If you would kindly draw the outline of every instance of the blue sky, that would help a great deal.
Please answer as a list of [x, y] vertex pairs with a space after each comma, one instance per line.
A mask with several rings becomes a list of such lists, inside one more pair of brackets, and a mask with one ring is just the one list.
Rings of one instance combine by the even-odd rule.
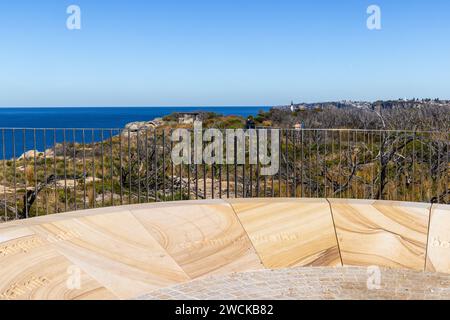
[[[15, 0], [0, 2], [0, 106], [164, 106], [203, 105], [207, 106], [242, 105], [270, 105], [288, 103], [292, 101], [318, 101], [347, 99], [368, 100], [410, 97], [450, 98], [450, 0], [371, 0], [312, 0], [308, 1], [292, 0], [163, 0], [159, 1], [49, 0]], [[368, 31], [366, 8], [372, 4], [380, 5], [382, 15], [382, 30]], [[67, 30], [66, 25], [66, 7], [76, 3], [81, 9], [81, 30]]]

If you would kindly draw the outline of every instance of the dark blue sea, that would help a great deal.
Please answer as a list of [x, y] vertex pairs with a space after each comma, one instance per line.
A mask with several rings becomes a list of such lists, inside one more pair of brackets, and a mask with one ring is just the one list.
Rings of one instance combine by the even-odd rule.
[[[90, 129], [94, 128], [119, 129], [124, 127], [127, 123], [137, 121], [148, 121], [174, 112], [187, 111], [210, 111], [225, 115], [231, 115], [244, 116], [255, 115], [261, 110], [269, 110], [271, 107], [254, 107], [245, 106], [241, 107], [57, 107], [45, 108], [39, 107], [21, 108], [0, 108], [0, 159], [11, 159], [14, 155], [19, 156], [26, 151], [36, 149], [40, 151], [51, 147], [55, 142], [60, 144], [65, 138], [66, 142], [82, 142], [82, 130], [66, 130], [64, 138], [63, 130], [42, 130], [40, 129], [69, 128], [81, 128]], [[102, 139], [100, 130], [85, 130], [85, 142], [98, 141]], [[107, 130], [102, 138], [107, 138], [111, 131]]]

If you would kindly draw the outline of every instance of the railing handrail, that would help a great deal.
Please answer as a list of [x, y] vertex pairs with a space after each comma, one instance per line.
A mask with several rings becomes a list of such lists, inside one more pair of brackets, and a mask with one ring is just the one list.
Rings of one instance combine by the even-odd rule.
[[[253, 129], [258, 130], [268, 129], [272, 130], [295, 131], [347, 131], [370, 132], [386, 132], [421, 133], [450, 133], [450, 130], [428, 130], [394, 129], [372, 129], [350, 128], [296, 128], [288, 127], [290, 128], [282, 127], [259, 127], [259, 126]], [[134, 129], [126, 128], [116, 128], [100, 127], [96, 128], [82, 127], [73, 128], [67, 127], [0, 127], [0, 130], [68, 130], [82, 130], [89, 131], [87, 130], [120, 131], [153, 131], [151, 130], [163, 129], [158, 127], [152, 128], [138, 128]], [[205, 130], [212, 128], [220, 130], [227, 130], [227, 128], [221, 128], [210, 127], [202, 129]], [[193, 130], [193, 128], [182, 128], [188, 130]], [[170, 130], [174, 130], [177, 128], [166, 128]]]
[[[189, 163], [175, 166], [170, 158], [174, 145], [170, 138], [171, 128], [155, 128], [0, 128], [0, 222], [3, 217], [11, 218], [10, 213], [25, 204], [23, 211], [27, 217], [33, 210], [35, 215], [92, 207], [140, 202], [223, 197], [282, 197], [327, 197], [421, 201], [426, 202], [450, 203], [450, 146], [449, 131], [391, 130], [376, 129], [266, 128], [279, 131], [279, 170], [275, 175], [267, 177], [260, 174], [261, 162], [238, 164], [235, 157], [234, 163], [208, 165], [204, 163]], [[243, 157], [249, 159], [249, 147]], [[49, 200], [56, 208], [48, 208]]]

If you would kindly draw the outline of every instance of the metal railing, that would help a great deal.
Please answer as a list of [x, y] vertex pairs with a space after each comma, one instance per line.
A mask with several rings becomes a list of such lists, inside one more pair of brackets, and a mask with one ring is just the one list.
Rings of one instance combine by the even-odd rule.
[[171, 139], [171, 129], [37, 129], [5, 128], [0, 130], [0, 221], [4, 221], [82, 209], [146, 202], [214, 198], [259, 197], [325, 197], [392, 200], [441, 203], [450, 203], [450, 191], [449, 132], [432, 132], [326, 129], [279, 129], [279, 170], [275, 176], [261, 176], [259, 164], [239, 163], [208, 165], [204, 163], [174, 165], [170, 157], [175, 143]]

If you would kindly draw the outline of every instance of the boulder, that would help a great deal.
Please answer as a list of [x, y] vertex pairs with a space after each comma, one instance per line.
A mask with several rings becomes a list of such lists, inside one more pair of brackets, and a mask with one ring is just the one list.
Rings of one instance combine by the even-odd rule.
[[32, 159], [36, 156], [37, 157], [43, 156], [43, 152], [39, 152], [38, 150], [31, 150], [27, 151], [18, 158], [18, 160], [21, 160], [25, 158], [28, 159]]
[[139, 130], [153, 129], [160, 125], [160, 122], [158, 121], [152, 120], [154, 121], [150, 121], [132, 122], [125, 125], [125, 129], [127, 129], [131, 132], [136, 132]]

